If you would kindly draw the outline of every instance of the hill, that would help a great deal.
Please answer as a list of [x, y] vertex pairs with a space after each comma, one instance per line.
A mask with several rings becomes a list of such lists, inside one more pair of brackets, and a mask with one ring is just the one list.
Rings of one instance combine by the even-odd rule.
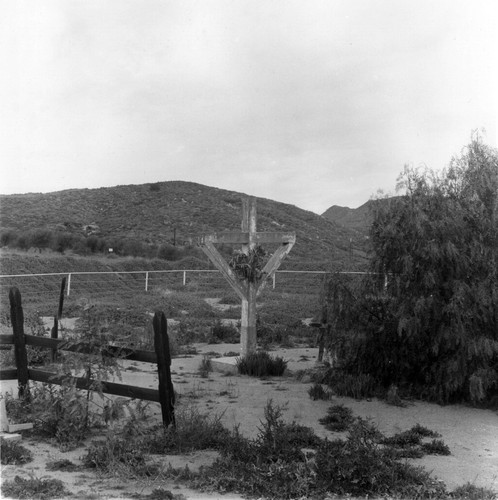
[[371, 224], [372, 224], [375, 206], [380, 203], [383, 204], [388, 202], [390, 198], [382, 198], [384, 199], [370, 200], [359, 207], [354, 209], [335, 205], [332, 206], [323, 213], [322, 217], [354, 232], [359, 236], [368, 237]]
[[[26, 230], [44, 228], [82, 234], [94, 233], [105, 238], [120, 238], [133, 239], [152, 244], [173, 243], [191, 245], [202, 235], [226, 230], [237, 230], [240, 226], [243, 194], [190, 182], [173, 181], [150, 184], [121, 186], [95, 189], [74, 189], [44, 194], [0, 195], [0, 229]], [[296, 262], [325, 262], [333, 266], [360, 269], [366, 265], [365, 241], [358, 240], [356, 232], [333, 221], [292, 205], [261, 198], [257, 198], [258, 231], [296, 231], [297, 241], [285, 265], [290, 266]], [[351, 239], [355, 242], [351, 249]]]

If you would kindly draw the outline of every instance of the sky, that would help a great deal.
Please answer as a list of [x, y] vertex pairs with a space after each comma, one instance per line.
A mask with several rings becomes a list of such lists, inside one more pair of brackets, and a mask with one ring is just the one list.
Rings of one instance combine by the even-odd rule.
[[358, 207], [380, 191], [393, 194], [397, 178], [405, 164], [440, 170], [469, 143], [473, 129], [491, 146], [497, 147], [498, 91], [498, 8], [495, 0], [173, 0], [3, 0], [0, 21], [0, 194], [8, 194], [185, 180], [284, 202], [321, 214], [332, 205]]

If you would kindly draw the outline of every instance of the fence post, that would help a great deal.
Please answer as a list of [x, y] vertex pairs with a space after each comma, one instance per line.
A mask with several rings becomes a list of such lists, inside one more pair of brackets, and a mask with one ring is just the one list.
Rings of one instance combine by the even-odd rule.
[[67, 290], [67, 294], [68, 298], [70, 296], [71, 280], [71, 273], [68, 274]]
[[29, 378], [27, 353], [25, 344], [24, 329], [24, 320], [21, 297], [19, 290], [15, 287], [11, 287], [9, 293], [10, 307], [11, 321], [13, 329], [15, 358], [17, 371], [18, 383], [18, 394], [19, 398], [24, 398], [29, 399], [29, 388], [28, 384]]
[[186, 272], [184, 269], [183, 274], [183, 286], [187, 285], [186, 284]]
[[147, 293], [148, 289], [149, 273], [150, 272], [146, 271], [145, 282], [145, 290]]
[[276, 283], [276, 271], [273, 275], [273, 277], [272, 288], [275, 289]]
[[159, 311], [155, 313], [153, 320], [154, 336], [154, 343], [157, 359], [157, 363], [159, 383], [159, 396], [161, 407], [163, 424], [165, 428], [171, 424], [176, 427], [174, 412], [174, 408], [175, 398], [173, 385], [171, 379], [171, 360], [169, 342], [167, 331], [167, 321], [164, 313]]
[[63, 277], [61, 284], [59, 299], [59, 306], [57, 314], [57, 318], [59, 319], [63, 316], [62, 315], [64, 300], [64, 292], [66, 284], [66, 277]]
[[[66, 276], [62, 280], [61, 284], [59, 300], [59, 305], [58, 309], [57, 314], [54, 318], [54, 324], [51, 330], [51, 339], [58, 339], [59, 321], [62, 316], [63, 307], [64, 299], [64, 293], [66, 282]], [[51, 354], [51, 362], [55, 362], [57, 359], [57, 349], [52, 349]]]

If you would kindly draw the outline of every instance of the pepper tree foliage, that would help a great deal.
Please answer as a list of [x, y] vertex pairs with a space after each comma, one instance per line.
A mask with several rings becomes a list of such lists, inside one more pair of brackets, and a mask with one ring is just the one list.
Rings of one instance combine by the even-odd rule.
[[498, 402], [498, 151], [484, 144], [478, 139], [473, 139], [460, 156], [451, 161], [449, 167], [440, 174], [428, 171], [422, 172], [406, 167], [399, 180], [399, 185], [406, 194], [376, 203], [370, 237], [373, 249], [371, 275], [356, 287], [337, 279], [332, 279], [328, 289], [329, 319], [338, 331], [347, 332], [354, 340], [342, 353], [343, 368], [348, 372], [369, 373], [384, 387], [395, 384], [417, 396], [443, 403], [461, 401], [490, 404]]

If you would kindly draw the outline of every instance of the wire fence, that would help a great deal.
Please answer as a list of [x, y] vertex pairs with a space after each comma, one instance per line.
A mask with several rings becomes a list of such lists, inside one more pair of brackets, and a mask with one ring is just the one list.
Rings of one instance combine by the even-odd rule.
[[[107, 298], [130, 298], [152, 294], [180, 291], [196, 293], [208, 297], [222, 296], [228, 293], [234, 293], [219, 271], [215, 270], [170, 270], [164, 271], [89, 272], [52, 273], [40, 274], [0, 275], [0, 303], [2, 307], [7, 307], [9, 290], [14, 285], [21, 291], [24, 302], [32, 304], [43, 303], [57, 303], [59, 296], [62, 278], [66, 277], [65, 295], [73, 301], [84, 300], [97, 300]], [[331, 274], [324, 271], [278, 271], [267, 281], [263, 295], [268, 296], [285, 294], [292, 295], [313, 295], [318, 299], [322, 289], [324, 277]], [[360, 275], [365, 273], [344, 271], [342, 274]]]

